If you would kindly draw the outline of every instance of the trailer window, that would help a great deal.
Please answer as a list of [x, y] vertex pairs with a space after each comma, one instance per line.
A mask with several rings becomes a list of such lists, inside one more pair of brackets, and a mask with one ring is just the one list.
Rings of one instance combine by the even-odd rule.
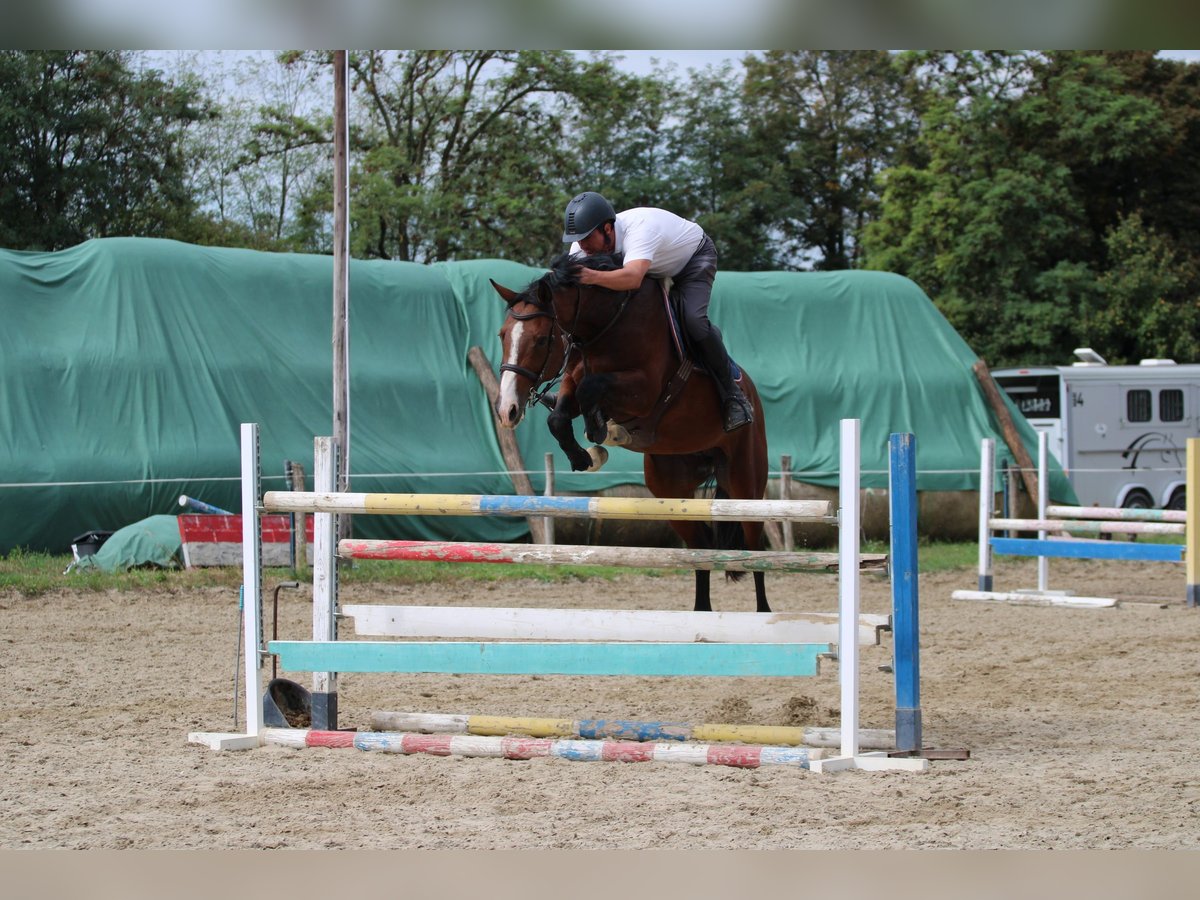
[[1148, 422], [1151, 418], [1151, 391], [1143, 389], [1127, 391], [1127, 418], [1129, 422]]
[[1164, 389], [1159, 392], [1159, 419], [1163, 422], [1178, 422], [1184, 420], [1183, 397], [1183, 391], [1179, 389]]

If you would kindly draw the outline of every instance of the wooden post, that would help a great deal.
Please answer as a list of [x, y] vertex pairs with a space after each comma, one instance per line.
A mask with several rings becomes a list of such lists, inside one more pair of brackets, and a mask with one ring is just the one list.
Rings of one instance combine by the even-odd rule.
[[[347, 51], [334, 51], [334, 135], [334, 165], [333, 316], [332, 339], [333, 365], [333, 439], [336, 450], [340, 455], [336, 468], [338, 475], [335, 489], [340, 492], [349, 491], [350, 461], [350, 429], [348, 296], [349, 243], [348, 230], [348, 144], [347, 89], [348, 63]], [[338, 537], [349, 538], [351, 521], [349, 516], [342, 516], [337, 523]]]
[[[785, 453], [781, 458], [781, 469], [780, 500], [792, 500], [792, 457]], [[791, 551], [794, 547], [793, 524], [791, 520], [784, 520], [782, 524], [782, 536], [784, 549]]]
[[[493, 424], [501, 451], [513, 483], [514, 489], [518, 494], [532, 496], [534, 491], [526, 470], [513, 430], [500, 427], [495, 423], [493, 415]], [[490, 407], [494, 408], [499, 397], [499, 386], [490, 362], [480, 347], [474, 346], [468, 350], [468, 359], [483, 387], [488, 398]], [[546, 538], [543, 517], [529, 517], [528, 521], [532, 542], [537, 543], [546, 543]]]
[[1017, 463], [1028, 495], [1035, 502], [1039, 495], [1036, 475], [1033, 461], [1021, 440], [1012, 417], [1004, 403], [998, 386], [990, 374], [986, 362], [980, 358], [972, 368], [983, 390], [989, 405], [997, 419], [1005, 442]]
[[[301, 513], [293, 516], [293, 545], [294, 555], [293, 566], [296, 571], [303, 572], [307, 569], [307, 528], [308, 514]], [[300, 462], [288, 461], [288, 466], [290, 477], [290, 488], [294, 491], [302, 491], [306, 490], [305, 475], [305, 468]], [[297, 517], [299, 521], [298, 528], [296, 524]]]
[[[555, 473], [553, 455], [550, 451], [544, 454], [545, 472], [545, 481], [544, 496], [549, 497], [555, 496]], [[542, 520], [544, 529], [543, 542], [549, 544], [555, 544], [554, 521], [553, 517], [544, 517]]]

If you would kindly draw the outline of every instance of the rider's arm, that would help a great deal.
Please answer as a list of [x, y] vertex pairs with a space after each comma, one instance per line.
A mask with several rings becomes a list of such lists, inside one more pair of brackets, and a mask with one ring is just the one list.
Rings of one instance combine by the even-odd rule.
[[579, 273], [580, 281], [584, 284], [593, 284], [617, 291], [635, 290], [640, 286], [651, 264], [650, 259], [634, 259], [626, 262], [621, 269], [603, 271], [586, 268], [581, 269]]

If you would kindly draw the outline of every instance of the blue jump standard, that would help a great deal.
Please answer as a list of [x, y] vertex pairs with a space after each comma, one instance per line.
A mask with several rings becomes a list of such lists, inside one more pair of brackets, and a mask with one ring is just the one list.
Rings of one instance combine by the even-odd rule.
[[782, 677], [816, 676], [819, 656], [830, 652], [830, 644], [644, 643], [562, 642], [502, 642], [496, 643], [433, 641], [270, 641], [268, 650], [279, 656], [280, 668], [293, 671], [432, 673], [449, 674], [695, 676], [753, 676]]
[[991, 538], [990, 543], [995, 553], [1005, 555], [1055, 557], [1072, 558], [1134, 560], [1179, 562], [1183, 560], [1184, 545], [1178, 544], [1156, 544], [1114, 541], [1071, 540], [1067, 541], [1002, 538]]

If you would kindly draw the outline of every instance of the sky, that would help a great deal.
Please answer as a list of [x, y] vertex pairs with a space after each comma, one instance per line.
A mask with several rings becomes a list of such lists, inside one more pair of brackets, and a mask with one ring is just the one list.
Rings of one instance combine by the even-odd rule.
[[[655, 58], [661, 64], [673, 63], [678, 66], [681, 74], [690, 69], [702, 69], [708, 65], [719, 66], [727, 61], [737, 65], [743, 55], [749, 52], [764, 52], [744, 50], [620, 50], [608, 51], [624, 57], [620, 67], [636, 75], [647, 75], [653, 71]], [[1191, 62], [1200, 62], [1200, 50], [1161, 50], [1160, 55], [1167, 58]]]

